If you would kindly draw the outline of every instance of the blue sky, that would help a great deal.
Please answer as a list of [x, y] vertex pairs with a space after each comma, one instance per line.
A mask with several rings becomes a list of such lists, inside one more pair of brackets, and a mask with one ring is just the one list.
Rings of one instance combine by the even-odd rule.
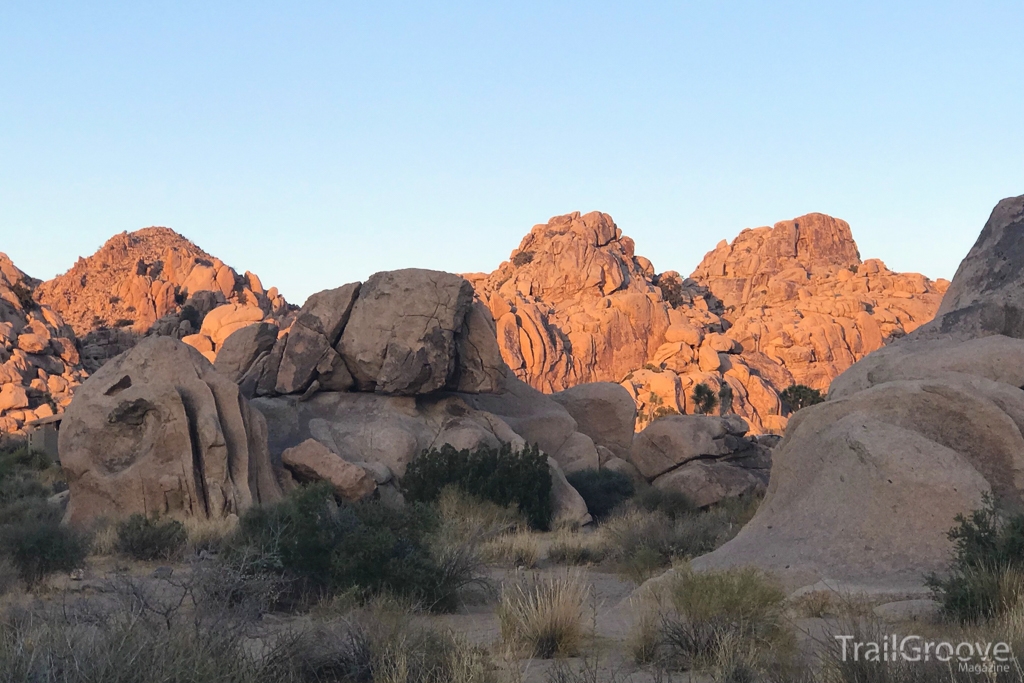
[[0, 248], [35, 277], [50, 278], [118, 232], [157, 224], [173, 228], [240, 270], [250, 269], [297, 303], [316, 290], [364, 278], [377, 270], [416, 266], [458, 271], [492, 270], [534, 224], [573, 210], [608, 212], [659, 270], [692, 271], [707, 250], [742, 230], [817, 210], [849, 220], [864, 257], [880, 257], [893, 268], [950, 278], [998, 199], [1024, 192], [1024, 3], [990, 2], [361, 3], [272, 2], [0, 3]]

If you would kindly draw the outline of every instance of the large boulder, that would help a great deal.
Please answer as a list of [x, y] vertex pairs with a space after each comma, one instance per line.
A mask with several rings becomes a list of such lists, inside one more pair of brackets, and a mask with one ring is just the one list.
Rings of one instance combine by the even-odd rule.
[[629, 459], [648, 480], [653, 479], [691, 460], [703, 457], [725, 456], [737, 450], [748, 442], [741, 438], [747, 432], [746, 423], [734, 415], [727, 418], [695, 415], [673, 415], [658, 419], [636, 436], [629, 454]]
[[250, 407], [234, 382], [222, 375], [194, 348], [169, 337], [148, 337], [98, 370], [79, 388], [63, 419], [59, 440], [59, 452], [71, 494], [66, 519], [80, 525], [100, 517], [119, 518], [134, 514], [216, 519], [239, 513], [255, 504], [276, 501], [282, 494], [266, 448], [267, 428], [262, 415]]
[[620, 458], [627, 458], [633, 441], [636, 416], [636, 404], [627, 390], [619, 384], [605, 382], [579, 385], [551, 395], [551, 399], [562, 405], [575, 420], [579, 431], [590, 437], [595, 444], [609, 449], [611, 453]]
[[[456, 275], [435, 271], [408, 269], [376, 273], [363, 285], [337, 347], [359, 390], [396, 395], [425, 394], [447, 388], [466, 391], [486, 390], [491, 379], [479, 353], [473, 360], [472, 373], [481, 373], [475, 382], [461, 381], [458, 348], [477, 351], [473, 343], [460, 344], [458, 337], [468, 335], [467, 317], [473, 308], [473, 289], [467, 281]], [[477, 330], [472, 341], [491, 344], [481, 330]], [[472, 314], [470, 320], [478, 320], [478, 314]]]

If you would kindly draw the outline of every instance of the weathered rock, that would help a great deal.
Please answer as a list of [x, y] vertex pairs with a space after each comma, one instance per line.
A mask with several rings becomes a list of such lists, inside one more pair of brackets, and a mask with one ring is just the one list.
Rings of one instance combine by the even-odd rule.
[[33, 300], [33, 292], [39, 283], [18, 269], [5, 254], [0, 253], [0, 440], [8, 433], [15, 440], [26, 438], [27, 422], [63, 409], [71, 401], [71, 391], [85, 378], [79, 360], [74, 333], [53, 310]]
[[373, 476], [360, 466], [347, 462], [315, 439], [308, 439], [298, 445], [284, 450], [282, 454], [282, 463], [289, 468], [299, 481], [326, 481], [332, 486], [336, 495], [349, 502], [355, 502], [366, 498], [376, 490], [377, 486]]
[[635, 437], [628, 459], [649, 481], [685, 463], [698, 458], [724, 456], [737, 450], [743, 442], [740, 437], [746, 432], [745, 424], [741, 432], [736, 422], [717, 417], [690, 415], [674, 415], [657, 419]]
[[[40, 285], [36, 290], [36, 298], [62, 316], [82, 341], [82, 360], [88, 371], [94, 371], [109, 359], [130, 348], [144, 335], [151, 334], [180, 338], [203, 331], [215, 348], [234, 331], [250, 323], [264, 320], [286, 325], [291, 310], [275, 288], [265, 292], [255, 275], [242, 275], [168, 228], [153, 227], [113, 236], [92, 256], [80, 259], [68, 272]], [[221, 305], [229, 306], [216, 312], [208, 324], [205, 318]]]
[[[501, 353], [516, 375], [536, 388], [551, 392], [594, 381], [620, 381], [638, 405], [637, 430], [664, 414], [693, 411], [686, 395], [697, 380], [719, 387], [725, 382], [734, 389], [733, 410], [745, 418], [757, 432], [781, 432], [786, 423], [778, 393], [796, 382], [821, 388], [857, 359], [928, 320], [937, 307], [946, 282], [933, 283], [920, 275], [892, 273], [876, 260], [861, 261], [847, 223], [816, 213], [770, 227], [743, 231], [731, 245], [723, 241], [686, 280], [671, 270], [656, 276], [648, 260], [633, 254], [633, 242], [624, 236], [605, 213], [558, 216], [532, 230], [509, 260], [489, 275], [467, 275], [494, 316]], [[659, 373], [694, 378], [671, 397], [645, 381], [663, 383]]]
[[567, 480], [563, 471], [554, 459], [549, 457], [548, 462], [552, 477], [552, 488], [551, 492], [553, 509], [552, 526], [583, 526], [593, 521], [583, 498]]
[[266, 424], [260, 412], [251, 409], [231, 380], [219, 374], [195, 349], [168, 337], [149, 337], [128, 352], [107, 363], [79, 388], [65, 415], [59, 438], [60, 458], [72, 493], [66, 518], [78, 525], [99, 517], [120, 518], [134, 513], [178, 517], [220, 518], [243, 511], [253, 504], [276, 501], [281, 494], [266, 447]]
[[238, 329], [224, 340], [216, 355], [214, 365], [217, 371], [239, 384], [242, 379], [257, 360], [271, 351], [278, 337], [278, 328], [272, 324], [260, 322]]
[[616, 457], [627, 458], [632, 445], [636, 415], [636, 404], [628, 392], [622, 386], [612, 383], [591, 383], [581, 385], [550, 395], [551, 399], [563, 406], [576, 422], [578, 430], [592, 439], [597, 446], [608, 448]]
[[265, 415], [269, 426], [269, 449], [275, 459], [285, 450], [312, 437], [349, 462], [384, 464], [398, 478], [403, 477], [407, 464], [422, 451], [449, 443], [458, 448], [498, 447], [503, 441], [521, 449], [526, 443], [498, 417], [473, 409], [459, 396], [402, 397], [358, 392], [318, 392], [302, 402], [296, 397], [265, 397], [254, 400], [253, 405]]
[[629, 462], [620, 458], [612, 458], [602, 464], [602, 469], [607, 469], [618, 473], [628, 477], [636, 486], [645, 485], [647, 481], [636, 467]]
[[[948, 307], [932, 329], [923, 328], [866, 357], [834, 381], [828, 402], [800, 410], [790, 422], [785, 438], [773, 454], [773, 470], [767, 496], [753, 520], [727, 545], [693, 562], [696, 569], [717, 568], [751, 564], [780, 574], [795, 586], [825, 579], [870, 586], [919, 588], [924, 575], [946, 569], [953, 549], [947, 535], [956, 515], [980, 508], [985, 495], [991, 493], [1000, 509], [1018, 510], [1024, 507], [1024, 378], [1019, 360], [1024, 357], [1024, 339], [990, 336], [992, 329], [980, 324], [979, 299], [967, 293]], [[1014, 290], [1014, 277], [1024, 283], [1024, 254], [1009, 248], [1013, 240], [998, 248], [991, 244], [1002, 220], [1016, 233], [1021, 232], [1004, 201], [990, 220], [968, 262], [958, 273], [966, 273], [967, 282], [950, 285], [950, 292], [992, 292], [997, 299]], [[977, 259], [988, 250], [994, 280], [988, 285], [983, 284]]]
[[702, 508], [727, 500], [764, 493], [769, 477], [769, 469], [750, 469], [738, 466], [733, 462], [726, 460], [700, 460], [688, 461], [681, 466], [659, 477], [652, 482], [654, 487], [661, 490], [682, 493], [696, 507]]

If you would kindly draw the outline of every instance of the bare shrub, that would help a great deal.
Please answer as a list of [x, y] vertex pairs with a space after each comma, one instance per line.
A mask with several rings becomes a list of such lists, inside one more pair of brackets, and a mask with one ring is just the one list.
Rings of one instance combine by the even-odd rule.
[[587, 632], [585, 605], [591, 589], [579, 570], [570, 570], [552, 577], [530, 576], [504, 586], [498, 612], [502, 638], [508, 645], [519, 648], [531, 656], [546, 658], [558, 656], [571, 656], [577, 653]]

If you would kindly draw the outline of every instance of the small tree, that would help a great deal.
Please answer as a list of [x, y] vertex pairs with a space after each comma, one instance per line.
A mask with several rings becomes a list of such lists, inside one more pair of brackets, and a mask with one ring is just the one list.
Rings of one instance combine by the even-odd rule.
[[781, 392], [779, 396], [782, 401], [788, 406], [791, 412], [795, 412], [805, 407], [823, 402], [825, 398], [820, 391], [804, 385], [798, 384], [794, 384]]
[[695, 407], [695, 411], [700, 414], [708, 415], [717, 407], [719, 400], [718, 396], [714, 390], [709, 387], [707, 383], [701, 382], [696, 384], [692, 392], [691, 397]]

